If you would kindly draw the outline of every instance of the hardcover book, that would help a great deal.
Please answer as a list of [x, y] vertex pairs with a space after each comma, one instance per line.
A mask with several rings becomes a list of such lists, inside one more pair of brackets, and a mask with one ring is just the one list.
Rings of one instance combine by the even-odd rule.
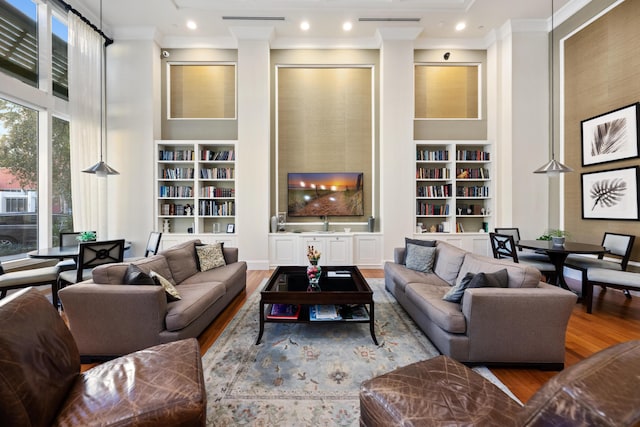
[[298, 319], [300, 312], [300, 305], [290, 304], [273, 304], [268, 311], [267, 318], [274, 319]]

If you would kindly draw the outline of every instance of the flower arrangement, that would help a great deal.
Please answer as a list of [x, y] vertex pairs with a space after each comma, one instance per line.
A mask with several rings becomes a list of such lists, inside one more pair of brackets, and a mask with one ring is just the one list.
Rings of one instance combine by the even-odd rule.
[[77, 240], [81, 242], [95, 241], [96, 239], [96, 233], [92, 231], [83, 231], [85, 232], [81, 232], [77, 237]]
[[317, 264], [321, 256], [321, 252], [320, 252], [313, 247], [315, 246], [308, 246], [307, 251], [307, 257], [310, 263], [313, 264]]

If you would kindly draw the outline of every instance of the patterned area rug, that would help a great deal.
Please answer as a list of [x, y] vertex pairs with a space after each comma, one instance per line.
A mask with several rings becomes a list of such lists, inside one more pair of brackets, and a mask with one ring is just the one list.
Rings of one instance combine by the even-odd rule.
[[297, 324], [267, 323], [261, 344], [254, 345], [259, 328], [258, 311], [260, 292], [255, 292], [203, 358], [203, 362], [208, 401], [207, 424], [213, 426], [245, 425], [266, 426], [359, 426], [359, 385], [363, 381], [402, 366], [439, 355], [437, 350], [384, 288], [384, 279], [367, 279], [374, 292], [377, 346], [373, 343], [368, 324], [348, 323], [325, 323]]

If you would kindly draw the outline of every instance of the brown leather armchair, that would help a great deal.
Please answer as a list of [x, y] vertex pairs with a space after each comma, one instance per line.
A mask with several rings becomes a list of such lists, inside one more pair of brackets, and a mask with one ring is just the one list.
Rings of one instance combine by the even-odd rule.
[[0, 301], [0, 407], [0, 424], [15, 426], [76, 426], [80, 425], [123, 426], [204, 426], [206, 421], [206, 394], [198, 343], [193, 338], [152, 347], [112, 360], [81, 373], [79, 353], [72, 336], [61, 317], [49, 302], [35, 288], [27, 288]]
[[515, 426], [600, 426], [611, 427], [640, 426], [640, 340], [619, 344], [604, 350], [562, 371], [550, 380], [523, 406], [511, 399], [490, 381], [458, 362], [445, 356], [441, 356], [403, 367], [364, 382], [360, 391], [360, 425], [369, 427], [378, 426], [498, 426], [502, 427]]

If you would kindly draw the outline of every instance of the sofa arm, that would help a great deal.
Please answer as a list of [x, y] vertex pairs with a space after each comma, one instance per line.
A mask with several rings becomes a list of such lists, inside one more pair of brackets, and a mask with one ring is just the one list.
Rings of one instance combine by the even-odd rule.
[[238, 248], [234, 247], [223, 247], [223, 255], [227, 264], [238, 262], [239, 257], [238, 256]]
[[540, 282], [537, 288], [481, 288], [467, 289], [463, 295], [462, 309], [466, 322], [469, 341], [469, 359], [487, 362], [495, 361], [519, 363], [545, 363], [560, 364], [564, 363], [565, 335], [568, 322], [577, 298], [572, 292]]
[[84, 356], [118, 356], [161, 343], [159, 335], [165, 328], [165, 319], [167, 311], [166, 293], [162, 287], [146, 285], [112, 285], [98, 284], [88, 281], [65, 287], [59, 294], [71, 332], [77, 344], [80, 354]]
[[398, 264], [404, 265], [405, 261], [405, 248], [403, 247], [396, 247], [398, 248], [394, 248], [394, 261], [397, 265]]

